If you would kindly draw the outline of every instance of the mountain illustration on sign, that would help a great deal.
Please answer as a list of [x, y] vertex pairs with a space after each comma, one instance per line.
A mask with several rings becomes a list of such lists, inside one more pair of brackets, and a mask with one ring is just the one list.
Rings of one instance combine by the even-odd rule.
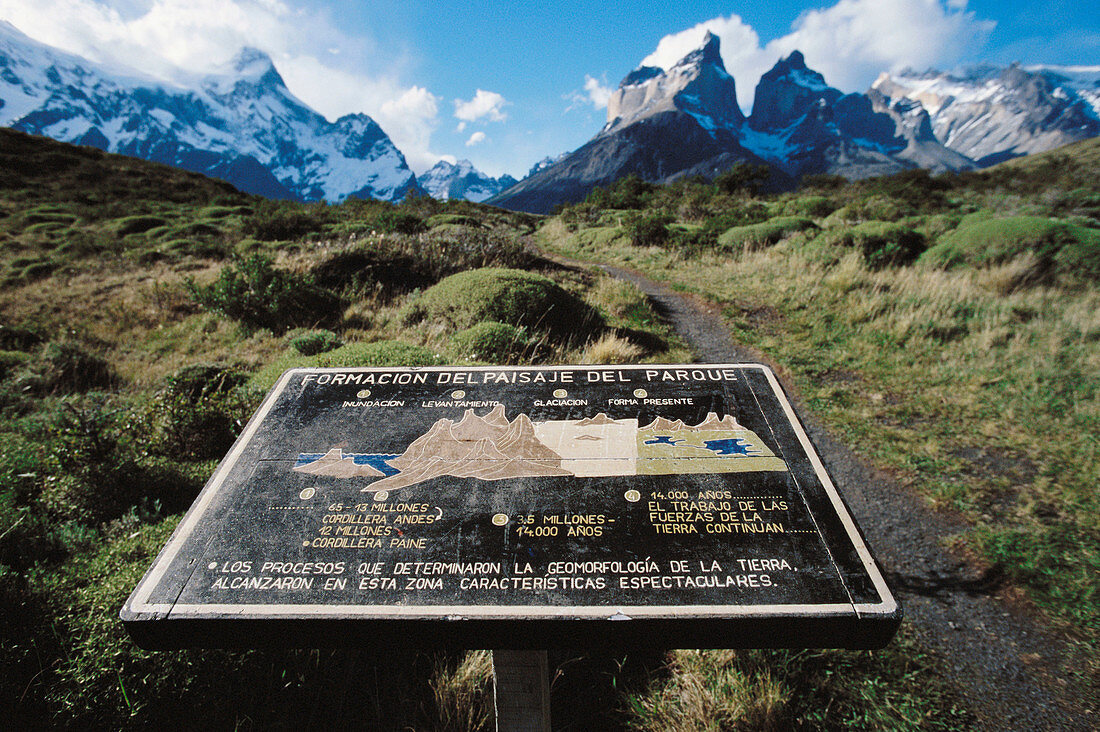
[[712, 411], [696, 426], [659, 417], [642, 427], [635, 418], [614, 419], [604, 413], [578, 420], [551, 420], [535, 423], [523, 412], [509, 421], [501, 404], [482, 417], [468, 409], [459, 421], [441, 417], [400, 455], [344, 453], [339, 447], [324, 453], [301, 453], [292, 469], [305, 474], [343, 478], [378, 478], [363, 491], [391, 491], [445, 476], [493, 481], [506, 479], [552, 477], [593, 477], [767, 471], [787, 471], [787, 465], [752, 431], [739, 424], [731, 414], [720, 417]]

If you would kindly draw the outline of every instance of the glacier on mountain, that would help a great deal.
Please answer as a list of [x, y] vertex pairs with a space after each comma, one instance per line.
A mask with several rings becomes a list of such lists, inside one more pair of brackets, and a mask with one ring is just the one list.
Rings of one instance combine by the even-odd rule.
[[0, 20], [0, 124], [27, 132], [165, 163], [227, 180], [243, 190], [277, 198], [338, 201], [354, 196], [395, 200], [420, 189], [403, 156], [385, 133], [368, 115], [352, 114], [330, 122], [291, 94], [269, 57], [257, 49], [243, 48], [225, 67], [215, 73], [200, 75], [180, 72], [173, 83], [97, 64], [37, 42]]

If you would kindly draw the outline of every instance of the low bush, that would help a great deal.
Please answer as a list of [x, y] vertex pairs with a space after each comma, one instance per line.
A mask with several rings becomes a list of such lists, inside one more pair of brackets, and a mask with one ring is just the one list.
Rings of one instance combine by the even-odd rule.
[[390, 208], [380, 212], [373, 217], [370, 222], [372, 227], [380, 232], [387, 233], [414, 234], [424, 231], [426, 227], [422, 219], [415, 214], [406, 211]]
[[279, 334], [292, 327], [303, 327], [336, 322], [342, 309], [342, 303], [339, 297], [316, 284], [313, 276], [275, 268], [271, 258], [261, 254], [256, 254], [246, 257], [234, 257], [233, 264], [223, 267], [217, 279], [209, 285], [201, 286], [188, 279], [187, 287], [194, 300], [205, 309], [233, 318], [248, 328], [268, 328]]
[[28, 351], [43, 342], [44, 338], [37, 330], [5, 324], [0, 324], [0, 349], [7, 350], [13, 350]]
[[438, 365], [441, 361], [439, 356], [426, 348], [396, 340], [386, 340], [369, 343], [351, 343], [315, 357], [315, 365], [322, 367], [372, 367], [395, 366], [423, 366]]
[[447, 276], [461, 271], [487, 267], [527, 268], [536, 263], [538, 257], [528, 249], [521, 238], [484, 229], [461, 226], [448, 226], [443, 230], [430, 232], [421, 236], [394, 234], [360, 240], [324, 256], [309, 272], [318, 285], [336, 291], [359, 291], [372, 288], [385, 297], [404, 293], [417, 288], [427, 288]]
[[16, 351], [0, 350], [0, 379], [4, 379], [12, 372], [28, 363], [32, 359], [31, 355], [23, 351]]
[[833, 199], [825, 196], [806, 195], [793, 198], [784, 203], [781, 210], [783, 215], [819, 218], [826, 217], [835, 211], [840, 206]]
[[23, 390], [38, 394], [82, 392], [98, 388], [109, 388], [115, 384], [116, 378], [113, 370], [105, 359], [90, 350], [86, 344], [72, 340], [59, 340], [47, 343], [16, 374], [17, 386]]
[[488, 321], [477, 324], [468, 329], [460, 331], [451, 337], [450, 350], [456, 357], [476, 361], [504, 363], [513, 362], [523, 357], [528, 351], [530, 346], [525, 329], [501, 322]]
[[458, 214], [438, 214], [429, 218], [426, 225], [431, 228], [448, 225], [455, 225], [473, 227], [481, 227], [482, 223], [477, 217]]
[[548, 332], [561, 339], [585, 338], [602, 324], [600, 315], [581, 300], [546, 277], [521, 270], [498, 268], [483, 268], [451, 275], [425, 291], [404, 310], [403, 317], [409, 324], [426, 319], [444, 324], [454, 329], [464, 329], [484, 321], [494, 321], [534, 330]]
[[935, 267], [948, 268], [961, 265], [984, 266], [999, 264], [1027, 255], [1033, 258], [1033, 265], [1021, 276], [1021, 283], [1082, 280], [1095, 283], [1100, 280], [1100, 231], [1059, 220], [1033, 216], [1015, 216], [996, 218], [974, 216], [965, 218], [955, 230], [945, 235], [921, 257], [921, 261]]
[[202, 460], [220, 458], [225, 455], [257, 405], [260, 395], [244, 387], [248, 376], [225, 364], [212, 363], [184, 366], [165, 380], [165, 385], [154, 397], [144, 415], [144, 429], [154, 451], [176, 460]]
[[308, 356], [314, 355], [332, 350], [342, 345], [341, 339], [334, 333], [328, 330], [315, 330], [300, 334], [291, 339], [290, 344], [298, 353]]
[[771, 168], [766, 165], [756, 165], [744, 163], [738, 163], [729, 169], [717, 175], [714, 179], [714, 183], [718, 190], [727, 194], [745, 193], [755, 195], [767, 182], [771, 176]]
[[52, 479], [45, 482], [41, 497], [42, 504], [52, 517], [61, 521], [73, 521], [86, 526], [94, 526], [118, 518], [137, 506], [145, 506], [148, 511], [158, 505], [173, 511], [182, 510], [198, 490], [198, 481], [181, 474], [170, 463], [160, 462], [141, 454], [131, 434], [134, 427], [134, 415], [103, 394], [90, 393], [78, 398], [69, 398], [62, 401], [52, 416], [50, 427], [51, 438], [47, 447], [46, 468]]
[[856, 248], [860, 250], [866, 264], [873, 269], [910, 264], [917, 259], [927, 246], [924, 236], [910, 228], [889, 222], [871, 221], [848, 228], [827, 231], [818, 240], [828, 244]]
[[673, 220], [671, 216], [661, 213], [655, 214], [644, 214], [633, 219], [626, 226], [626, 232], [633, 246], [664, 246], [670, 241], [669, 225]]
[[304, 356], [293, 351], [256, 372], [249, 380], [248, 385], [254, 390], [269, 390], [286, 370], [296, 368], [323, 367], [374, 367], [397, 366], [428, 366], [442, 364], [443, 360], [439, 355], [424, 347], [397, 340], [387, 340], [368, 343], [355, 342], [346, 344], [334, 350], [312, 356]]
[[815, 224], [809, 218], [784, 216], [771, 219], [761, 223], [732, 227], [718, 237], [717, 246], [721, 249], [728, 251], [739, 251], [746, 248], [754, 248], [770, 246], [795, 233], [816, 228]]
[[635, 174], [631, 174], [617, 180], [605, 187], [596, 187], [586, 196], [585, 203], [599, 209], [639, 210], [647, 208], [657, 189], [656, 185], [643, 180]]
[[879, 194], [875, 194], [857, 199], [830, 214], [822, 224], [826, 227], [849, 224], [855, 224], [872, 221], [882, 221], [895, 222], [904, 217], [915, 213], [912, 207], [891, 197]]
[[284, 241], [295, 240], [310, 234], [323, 232], [329, 217], [327, 207], [320, 204], [305, 206], [296, 203], [276, 201], [263, 201], [243, 223], [243, 232], [248, 236], [260, 241]]

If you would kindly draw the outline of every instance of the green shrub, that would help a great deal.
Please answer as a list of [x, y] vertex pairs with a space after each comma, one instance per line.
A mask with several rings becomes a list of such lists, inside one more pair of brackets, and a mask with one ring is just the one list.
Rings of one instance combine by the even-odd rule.
[[472, 216], [457, 214], [437, 214], [429, 218], [427, 222], [427, 228], [434, 228], [447, 225], [454, 225], [474, 227], [481, 227], [482, 223], [479, 219]]
[[716, 245], [719, 236], [733, 227], [744, 226], [763, 222], [767, 220], [767, 207], [757, 202], [753, 201], [737, 207], [725, 210], [712, 216], [705, 220], [702, 226], [700, 236], [701, 242], [712, 245]]
[[427, 288], [447, 276], [460, 271], [493, 266], [519, 268], [530, 267], [538, 258], [526, 247], [523, 239], [481, 228], [448, 227], [445, 231], [433, 231], [417, 237], [398, 234], [361, 240], [348, 247], [326, 255], [312, 268], [311, 273], [318, 285], [337, 291], [373, 289], [385, 297], [419, 288]]
[[330, 330], [315, 330], [304, 333], [293, 338], [290, 342], [291, 346], [300, 354], [309, 356], [333, 350], [343, 344], [341, 339]]
[[859, 248], [865, 262], [872, 269], [909, 264], [916, 260], [926, 248], [926, 241], [923, 235], [907, 227], [889, 222], [870, 221], [849, 228], [829, 230], [818, 239], [830, 245]]
[[349, 343], [331, 351], [311, 356], [304, 356], [295, 352], [290, 352], [260, 370], [249, 379], [249, 387], [258, 390], [269, 390], [286, 370], [296, 368], [319, 367], [350, 367], [427, 366], [441, 364], [442, 360], [438, 355], [423, 347], [396, 340], [388, 340], [369, 343]]
[[405, 309], [404, 317], [407, 323], [425, 319], [443, 323], [455, 329], [464, 329], [484, 321], [495, 321], [539, 331], [546, 331], [562, 339], [584, 338], [601, 325], [600, 315], [578, 298], [543, 276], [519, 270], [498, 268], [485, 268], [453, 274], [425, 291]]
[[777, 217], [761, 223], [732, 227], [718, 237], [717, 244], [719, 248], [729, 251], [738, 251], [744, 248], [761, 247], [770, 246], [795, 233], [816, 228], [812, 220], [801, 217]]
[[789, 216], [799, 216], [817, 218], [825, 217], [837, 210], [838, 205], [833, 199], [823, 196], [806, 195], [793, 198], [785, 202], [782, 207], [782, 214]]
[[206, 309], [237, 320], [248, 328], [268, 328], [278, 334], [291, 327], [301, 326], [305, 327], [337, 321], [342, 308], [341, 298], [315, 284], [314, 277], [274, 268], [272, 259], [261, 253], [245, 257], [234, 257], [233, 264], [222, 268], [217, 280], [209, 285], [201, 286], [188, 279], [187, 287], [195, 301]]
[[266, 242], [295, 240], [307, 235], [323, 231], [328, 219], [328, 209], [322, 205], [305, 206], [289, 202], [263, 201], [243, 223], [244, 234], [257, 240]]
[[644, 214], [630, 221], [626, 226], [626, 232], [633, 246], [662, 246], [668, 243], [670, 236], [669, 225], [673, 220], [671, 216], [661, 213], [655, 214]]
[[212, 394], [227, 393], [244, 384], [248, 376], [228, 365], [221, 363], [199, 363], [182, 367], [165, 379], [165, 392], [182, 399], [196, 400], [204, 398]]
[[174, 511], [184, 508], [197, 491], [198, 485], [195, 479], [180, 474], [171, 464], [162, 463], [140, 453], [130, 433], [135, 427], [134, 415], [116, 404], [108, 396], [94, 392], [78, 398], [68, 398], [60, 402], [51, 419], [49, 440], [45, 463], [50, 476], [41, 493], [41, 503], [53, 518], [62, 521], [72, 521], [91, 526], [118, 518], [137, 506], [145, 506], [149, 511], [158, 504]]
[[35, 262], [24, 267], [20, 273], [19, 278], [24, 282], [32, 282], [43, 279], [49, 276], [59, 269], [60, 265], [56, 262], [49, 260], [45, 260]]
[[260, 395], [243, 386], [249, 377], [225, 364], [210, 363], [189, 365], [180, 369], [165, 380], [165, 385], [151, 401], [144, 415], [145, 429], [154, 450], [175, 460], [204, 460], [224, 457], [258, 403]]
[[512, 362], [522, 357], [529, 349], [529, 343], [525, 330], [506, 323], [487, 321], [457, 333], [451, 339], [450, 350], [457, 357], [475, 361], [498, 362]]
[[637, 210], [647, 208], [652, 199], [657, 188], [655, 184], [643, 180], [635, 174], [629, 174], [604, 187], [596, 187], [586, 196], [585, 203], [599, 209]]
[[1054, 219], [1032, 216], [1015, 216], [1000, 218], [976, 216], [965, 218], [955, 230], [941, 237], [938, 243], [921, 257], [921, 261], [932, 266], [946, 268], [962, 265], [985, 266], [1006, 262], [1026, 254], [1034, 257], [1034, 264], [1023, 279], [1030, 281], [1047, 281], [1053, 279], [1100, 281], [1100, 231]]
[[71, 340], [62, 340], [48, 342], [25, 366], [17, 375], [17, 387], [37, 394], [82, 392], [97, 388], [108, 388], [114, 385], [116, 377], [108, 362], [100, 356], [89, 351], [84, 344]]
[[438, 355], [423, 347], [396, 340], [387, 340], [368, 343], [352, 343], [314, 357], [314, 365], [322, 367], [373, 367], [396, 366], [424, 366], [437, 365], [442, 361]]
[[31, 355], [22, 351], [16, 351], [0, 350], [0, 379], [6, 378], [13, 371], [24, 365], [32, 359]]
[[771, 169], [766, 165], [757, 165], [745, 163], [738, 163], [729, 169], [717, 175], [714, 179], [714, 183], [718, 190], [727, 194], [745, 193], [756, 194], [771, 177]]
[[0, 349], [7, 350], [13, 350], [28, 351], [40, 344], [44, 339], [40, 333], [32, 329], [4, 324], [0, 324]]
[[873, 221], [884, 221], [895, 222], [904, 217], [914, 213], [912, 208], [904, 203], [888, 196], [877, 194], [858, 199], [837, 210], [828, 216], [824, 222], [825, 227]]
[[424, 230], [425, 226], [423, 220], [415, 214], [393, 208], [382, 210], [371, 219], [371, 226], [380, 232], [387, 233], [416, 234]]

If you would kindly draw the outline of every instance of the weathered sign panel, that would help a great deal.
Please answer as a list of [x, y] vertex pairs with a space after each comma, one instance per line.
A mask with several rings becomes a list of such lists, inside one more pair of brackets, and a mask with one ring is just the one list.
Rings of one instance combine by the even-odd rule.
[[852, 518], [771, 371], [762, 365], [299, 369], [283, 375], [123, 608], [122, 619], [137, 642], [154, 647], [221, 645], [443, 645], [498, 648], [589, 646], [747, 647], [760, 646], [874, 647], [887, 643], [900, 621], [900, 611]]

